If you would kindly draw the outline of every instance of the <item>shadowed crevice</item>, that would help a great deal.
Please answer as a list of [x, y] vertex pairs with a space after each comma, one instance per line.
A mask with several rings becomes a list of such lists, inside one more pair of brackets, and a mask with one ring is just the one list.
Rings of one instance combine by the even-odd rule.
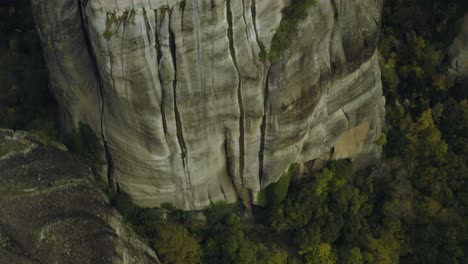
[[264, 173], [263, 169], [264, 161], [264, 154], [266, 135], [266, 120], [268, 112], [267, 109], [269, 102], [269, 80], [270, 72], [271, 68], [269, 68], [267, 73], [266, 75], [264, 89], [264, 113], [262, 119], [261, 128], [260, 126], [261, 132], [260, 146], [259, 155], [259, 176], [260, 186], [264, 185], [263, 184]]
[[236, 51], [234, 46], [233, 33], [233, 20], [231, 6], [231, 0], [226, 0], [226, 7], [228, 26], [228, 31], [227, 33], [229, 41], [229, 48], [231, 57], [234, 65], [236, 69], [238, 79], [237, 96], [240, 114], [239, 121], [239, 166], [239, 176], [242, 185], [243, 183], [244, 166], [245, 161], [244, 130], [244, 106], [242, 92], [242, 88], [241, 77], [238, 66], [236, 55]]
[[[192, 189], [192, 185], [188, 167], [187, 162], [187, 154], [185, 141], [183, 133], [182, 123], [180, 113], [178, 108], [177, 99], [177, 64], [176, 47], [175, 36], [173, 32], [171, 27], [169, 25], [169, 43], [172, 59], [174, 69], [175, 73], [172, 87], [173, 89], [173, 100], [176, 125], [176, 130], [177, 138], [181, 151], [181, 155], [182, 163], [185, 175], [187, 178], [188, 189], [193, 191]], [[172, 10], [170, 16], [172, 18]]]
[[[80, 8], [79, 7], [81, 21], [80, 21], [85, 39], [86, 44], [92, 64], [93, 64], [93, 70], [98, 81], [98, 92], [100, 100], [100, 133], [103, 145], [104, 151], [107, 167], [107, 176], [108, 184], [112, 189], [117, 190], [117, 185], [114, 178], [114, 166], [110, 148], [107, 141], [104, 130], [105, 103], [105, 99], [103, 86], [103, 82], [98, 70], [98, 66], [95, 53], [94, 53], [85, 23], [86, 22], [83, 10], [88, 1], [84, 0], [79, 0]], [[81, 1], [86, 1], [84, 6]]]

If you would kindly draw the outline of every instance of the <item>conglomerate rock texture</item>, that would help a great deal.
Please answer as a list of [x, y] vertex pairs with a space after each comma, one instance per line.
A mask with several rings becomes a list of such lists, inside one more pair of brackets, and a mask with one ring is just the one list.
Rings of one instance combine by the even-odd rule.
[[159, 263], [155, 253], [138, 238], [136, 234], [125, 225], [122, 218], [111, 206], [105, 197], [94, 185], [90, 169], [67, 152], [44, 144], [39, 139], [28, 133], [0, 129], [0, 200], [0, 263], [11, 264], [72, 263], [87, 264], [122, 264]]
[[167, 201], [181, 209], [200, 209], [217, 200], [235, 201], [239, 197], [254, 203], [259, 190], [276, 181], [292, 162], [300, 163], [320, 158], [326, 159], [378, 157], [380, 148], [374, 143], [380, 135], [384, 116], [384, 102], [376, 53], [381, 16], [382, 0], [318, 0], [307, 12], [280, 58], [273, 64], [260, 56], [262, 46], [269, 53], [273, 37], [283, 17], [282, 9], [298, 1], [276, 0], [32, 0], [35, 17], [43, 43], [53, 89], [61, 106], [64, 120], [70, 130], [80, 122], [90, 125], [102, 139], [108, 163], [109, 183], [128, 193], [139, 206], [155, 206]]

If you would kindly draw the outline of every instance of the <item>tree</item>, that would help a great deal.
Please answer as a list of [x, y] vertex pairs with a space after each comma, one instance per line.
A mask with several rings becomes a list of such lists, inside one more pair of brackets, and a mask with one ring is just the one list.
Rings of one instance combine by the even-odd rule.
[[123, 192], [119, 192], [114, 195], [114, 197], [111, 197], [112, 201], [111, 201], [113, 206], [114, 206], [123, 217], [125, 221], [131, 221], [136, 214], [138, 209], [133, 203], [130, 196], [127, 194]]
[[299, 254], [303, 255], [305, 260], [307, 264], [335, 264], [336, 262], [336, 255], [332, 248], [330, 244], [324, 243], [319, 243], [321, 244], [314, 245], [300, 251]]
[[341, 257], [340, 258], [340, 262], [346, 264], [362, 264], [363, 262], [363, 257], [361, 253], [360, 248], [356, 247], [352, 247], [354, 248], [348, 248], [344, 249]]
[[439, 164], [443, 161], [448, 149], [447, 145], [443, 140], [440, 132], [436, 126], [433, 119], [431, 110], [429, 109], [421, 114], [417, 122], [412, 123], [406, 136], [409, 142], [406, 154], [410, 161], [417, 159], [419, 162], [427, 164]]
[[208, 236], [204, 252], [204, 263], [211, 264], [216, 264], [220, 263], [227, 264], [266, 264], [275, 263], [282, 264], [287, 262], [287, 253], [283, 250], [273, 245], [269, 245], [252, 240], [244, 231], [241, 225], [241, 220], [236, 215], [232, 214], [224, 219], [221, 223], [217, 223], [211, 231]]
[[157, 239], [154, 245], [158, 255], [162, 258], [163, 263], [172, 264], [191, 264], [200, 262], [201, 252], [200, 246], [197, 240], [192, 236], [190, 234], [186, 228], [178, 224], [167, 224], [159, 227]]

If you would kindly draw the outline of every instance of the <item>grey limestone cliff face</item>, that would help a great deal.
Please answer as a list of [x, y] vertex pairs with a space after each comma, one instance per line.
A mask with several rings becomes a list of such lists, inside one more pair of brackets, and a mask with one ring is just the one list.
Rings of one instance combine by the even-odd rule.
[[258, 191], [277, 180], [292, 162], [299, 163], [321, 158], [326, 159], [378, 157], [380, 149], [374, 142], [380, 136], [384, 115], [384, 101], [376, 52], [381, 16], [382, 0], [318, 0], [307, 12], [280, 58], [273, 64], [260, 56], [262, 47], [269, 53], [273, 37], [283, 17], [282, 9], [293, 3], [284, 0], [32, 0], [34, 12], [49, 68], [53, 91], [58, 98], [66, 125], [71, 129], [81, 122], [90, 125], [102, 139], [108, 163], [109, 183], [128, 193], [138, 205], [152, 207], [168, 201], [181, 209], [200, 209], [217, 200], [255, 202]]
[[144, 242], [140, 241], [136, 234], [124, 224], [122, 217], [111, 207], [106, 198], [93, 183], [90, 169], [67, 152], [45, 144], [31, 134], [0, 129], [0, 263], [25, 264], [57, 263], [102, 264], [124, 264], [159, 263], [155, 254]]

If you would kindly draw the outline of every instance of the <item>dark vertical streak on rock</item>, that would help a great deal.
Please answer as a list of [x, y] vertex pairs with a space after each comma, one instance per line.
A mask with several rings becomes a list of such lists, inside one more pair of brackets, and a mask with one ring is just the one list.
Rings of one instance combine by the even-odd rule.
[[161, 72], [159, 69], [161, 60], [162, 58], [162, 54], [161, 45], [158, 33], [159, 24], [158, 23], [158, 17], [157, 10], [154, 10], [155, 18], [155, 45], [157, 56], [158, 73], [158, 77], [161, 89], [161, 100], [160, 107], [162, 116], [163, 130], [165, 134], [168, 134], [167, 123], [165, 111], [165, 96], [166, 98], [163, 82], [162, 84]]
[[[233, 186], [237, 187], [235, 183], [234, 178], [230, 169], [231, 167], [231, 160], [228, 153], [229, 153], [228, 142], [227, 144], [228, 137], [227, 128], [225, 128], [224, 131], [224, 139], [225, 139], [223, 144], [225, 156], [226, 157], [227, 171], [228, 176], [231, 181], [232, 185]], [[220, 187], [223, 192], [223, 194], [225, 197], [226, 199], [226, 194], [225, 196], [224, 191], [222, 188], [222, 186], [220, 186]], [[227, 199], [226, 200], [227, 202]]]
[[233, 22], [231, 6], [230, 7], [231, 1], [227, 0], [226, 3], [226, 7], [228, 26], [228, 32], [229, 46], [230, 54], [237, 72], [238, 78], [237, 97], [240, 111], [239, 126], [240, 133], [239, 140], [239, 167], [240, 165], [239, 171], [241, 183], [243, 184], [244, 161], [245, 152], [244, 147], [245, 149], [244, 142], [244, 107], [242, 93], [241, 77], [238, 66], [236, 56], [236, 51], [234, 46], [233, 33]]
[[211, 204], [209, 205], [214, 204], [211, 197], [210, 193], [208, 191], [208, 199], [210, 203]]
[[[183, 134], [182, 125], [181, 119], [177, 103], [177, 65], [176, 48], [175, 37], [173, 31], [169, 25], [169, 44], [175, 73], [173, 83], [173, 92], [174, 108], [176, 125], [177, 137], [181, 151], [181, 155], [184, 171], [188, 179], [187, 180], [188, 186], [191, 191], [193, 191], [191, 186], [192, 186], [188, 168], [187, 159], [186, 146]], [[171, 10], [170, 19], [172, 18], [172, 12]]]
[[[157, 10], [154, 10], [155, 18], [155, 46], [157, 53], [157, 62], [159, 66], [162, 57], [161, 45], [158, 33], [158, 30], [160, 26], [160, 23], [158, 23], [158, 15]], [[160, 18], [163, 19], [163, 17]]]
[[[107, 176], [109, 184], [110, 187], [116, 190], [119, 188], [117, 188], [118, 184], [116, 184], [114, 177], [114, 168], [112, 156], [107, 142], [104, 138], [104, 133], [102, 132], [103, 128], [103, 122], [102, 120], [101, 123], [101, 135], [103, 138], [103, 144], [104, 146], [107, 163]], [[101, 118], [101, 120], [103, 119], [103, 115]]]
[[[124, 37], [126, 33], [126, 24], [128, 20], [129, 22], [132, 15], [132, 11], [128, 14], [128, 11], [123, 11], [125, 12], [123, 13], [127, 12], [127, 16], [126, 14], [123, 18], [125, 18], [120, 20], [120, 24], [122, 27], [122, 34], [120, 35], [120, 39], [121, 59], [123, 63], [125, 57], [124, 56], [125, 52], [123, 51], [125, 50], [124, 46], [125, 40], [124, 42]], [[126, 95], [130, 94], [129, 93], [128, 82], [129, 81], [124, 82]], [[115, 80], [112, 76], [112, 88], [113, 86], [115, 92], [117, 93]], [[114, 62], [111, 61], [111, 62], [110, 65], [111, 75], [113, 72]], [[122, 67], [122, 75], [125, 75], [124, 71], [126, 71], [124, 67]], [[112, 61], [113, 56], [110, 56], [110, 58]], [[107, 41], [108, 50], [109, 49], [109, 45]], [[127, 64], [122, 63], [123, 66], [126, 65]]]
[[330, 64], [330, 70], [333, 77], [333, 73], [336, 72], [338, 66], [334, 64], [337, 63], [333, 61], [332, 54], [333, 54], [332, 50], [333, 46], [333, 42], [336, 30], [339, 25], [338, 24], [338, 12], [335, 0], [331, 0], [330, 2], [334, 15], [334, 23], [331, 35], [330, 36], [329, 52]]
[[226, 202], [228, 201], [226, 194], [222, 186], [220, 186], [220, 189]]
[[[150, 31], [151, 33], [151, 28], [147, 14], [146, 8], [145, 10], [143, 7], [143, 12], [145, 24], [146, 32], [148, 43], [152, 42], [151, 41], [151, 36]], [[156, 32], [156, 29], [155, 30]]]
[[184, 28], [184, 17], [186, 2], [186, 0], [182, 0], [180, 3], [181, 15], [181, 29], [183, 32]]
[[228, 138], [226, 128], [225, 129], [224, 141], [223, 146], [226, 159], [227, 169], [227, 173], [229, 177], [231, 180], [233, 179], [231, 169], [230, 171], [231, 163], [230, 157], [228, 153], [229, 153], [228, 143], [227, 142]]
[[195, 35], [196, 58], [197, 65], [196, 66], [198, 78], [198, 84], [200, 88], [205, 86], [205, 81], [202, 63], [201, 53], [201, 45], [200, 26], [199, 15], [198, 0], [192, 0], [192, 9], [193, 27]]
[[[249, 41], [249, 33], [248, 29], [247, 22], [245, 15], [245, 0], [242, 0], [242, 16], [245, 27], [245, 32], [247, 40], [248, 43]], [[252, 52], [253, 55], [254, 53], [252, 49], [252, 47], [253, 46], [249, 45]]]
[[256, 40], [258, 45], [260, 49], [264, 48], [263, 42], [262, 44], [260, 41], [258, 35], [256, 20], [256, 14], [257, 16], [256, 9], [256, 0], [252, 0], [251, 7], [252, 17], [254, 29]]
[[348, 129], [349, 127], [350, 119], [348, 114], [345, 112], [343, 108], [341, 109], [343, 113], [343, 115], [344, 115], [346, 119], [348, 124]]
[[85, 40], [89, 53], [92, 62], [94, 66], [93, 69], [98, 80], [98, 84], [100, 101], [101, 106], [100, 113], [100, 133], [103, 143], [105, 155], [107, 166], [107, 177], [109, 186], [116, 191], [117, 186], [114, 177], [114, 168], [113, 161], [110, 149], [105, 136], [104, 129], [104, 125], [105, 99], [103, 86], [103, 82], [99, 73], [98, 66], [95, 54], [88, 34], [85, 26], [86, 20], [82, 10], [86, 7], [79, 0], [80, 8], [79, 8], [81, 19], [82, 30], [84, 34]]
[[260, 186], [262, 186], [263, 178], [264, 153], [265, 146], [266, 128], [266, 123], [267, 113], [268, 115], [267, 109], [269, 102], [269, 82], [270, 68], [267, 73], [266, 76], [265, 80], [264, 99], [264, 113], [262, 119], [261, 128], [260, 126], [261, 132], [260, 146], [259, 155], [259, 172]]

